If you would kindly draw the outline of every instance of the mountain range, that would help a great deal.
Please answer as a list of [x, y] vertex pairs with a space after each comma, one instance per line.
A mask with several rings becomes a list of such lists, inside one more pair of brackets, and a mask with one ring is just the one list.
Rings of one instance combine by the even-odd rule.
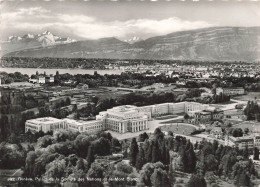
[[[200, 29], [176, 32], [161, 36], [152, 37], [145, 40], [140, 40], [136, 37], [137, 42], [122, 41], [113, 37], [111, 38], [104, 38], [96, 40], [89, 40], [59, 43], [59, 45], [52, 45], [53, 41], [57, 44], [53, 35], [53, 38], [37, 36], [37, 40], [41, 42], [41, 46], [28, 49], [22, 49], [7, 53], [3, 56], [30, 57], [52, 57], [75, 58], [106, 58], [129, 59], [153, 59], [178, 60], [219, 61], [260, 61], [260, 27], [212, 27], [208, 28]], [[12, 40], [19, 41], [24, 39], [16, 38], [9, 39]], [[29, 39], [33, 37], [28, 35], [29, 36], [23, 37]]]
[[76, 42], [77, 41], [68, 37], [67, 38], [63, 38], [53, 34], [49, 31], [44, 31], [43, 33], [39, 34], [29, 34], [29, 33], [21, 37], [19, 36], [10, 36], [7, 41], [3, 41], [0, 43], [1, 45], [1, 49], [2, 49], [1, 53], [5, 54], [10, 52], [34, 48], [51, 46], [55, 45], [66, 44], [74, 42]]

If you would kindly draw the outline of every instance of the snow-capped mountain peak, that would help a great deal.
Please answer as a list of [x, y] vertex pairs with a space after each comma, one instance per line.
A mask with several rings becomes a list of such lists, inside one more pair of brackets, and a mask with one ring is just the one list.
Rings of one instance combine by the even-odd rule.
[[143, 40], [139, 37], [135, 36], [132, 37], [132, 38], [124, 40], [126, 42], [130, 44], [137, 43], [135, 42], [141, 41]]
[[47, 30], [43, 32], [42, 35], [51, 35], [53, 34], [49, 31]]
[[43, 32], [38, 34], [32, 34], [28, 33], [21, 37], [17, 36], [12, 36], [8, 37], [6, 41], [1, 41], [1, 43], [8, 43], [10, 51], [14, 51], [22, 49], [38, 47], [44, 47], [56, 45], [63, 44], [71, 43], [77, 41], [65, 36], [64, 38], [53, 34], [49, 31], [47, 30]]
[[29, 33], [25, 35], [21, 38], [31, 38], [31, 39], [35, 38], [35, 35]]
[[23, 38], [16, 36], [10, 36], [9, 38], [8, 36], [8, 41], [11, 42], [15, 41], [14, 42], [21, 40]]

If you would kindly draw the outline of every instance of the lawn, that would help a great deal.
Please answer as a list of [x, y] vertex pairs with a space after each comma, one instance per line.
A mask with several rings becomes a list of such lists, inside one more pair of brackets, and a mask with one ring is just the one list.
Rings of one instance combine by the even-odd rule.
[[241, 123], [233, 126], [235, 128], [241, 128], [243, 130], [246, 128], [248, 128], [250, 132], [251, 131], [253, 130], [260, 131], [260, 124], [259, 122], [249, 121], [245, 121]]
[[160, 127], [161, 130], [164, 131], [172, 131], [174, 133], [178, 134], [189, 135], [193, 132], [195, 131], [195, 127], [191, 126], [192, 125], [182, 123], [178, 123], [178, 124], [165, 125]]
[[260, 92], [249, 92], [245, 95], [235, 96], [233, 99], [245, 101], [250, 101], [255, 99], [256, 98], [259, 102], [260, 98]]

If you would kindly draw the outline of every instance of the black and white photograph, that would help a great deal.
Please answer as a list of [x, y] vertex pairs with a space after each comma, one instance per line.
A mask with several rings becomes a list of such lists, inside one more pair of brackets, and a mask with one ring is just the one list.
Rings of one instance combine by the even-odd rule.
[[260, 4], [260, 0], [0, 0], [0, 186], [7, 187], [260, 187], [260, 182]]

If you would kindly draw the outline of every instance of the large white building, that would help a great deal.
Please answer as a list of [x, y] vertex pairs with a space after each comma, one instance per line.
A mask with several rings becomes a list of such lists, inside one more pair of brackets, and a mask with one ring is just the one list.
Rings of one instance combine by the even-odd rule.
[[100, 112], [96, 117], [97, 120], [99, 120], [103, 121], [105, 128], [111, 130], [121, 133], [130, 132], [136, 132], [148, 129], [148, 121], [151, 117], [151, 116], [150, 112], [144, 111], [140, 111], [139, 112], [138, 107], [130, 105], [126, 105], [122, 106], [118, 106], [103, 112]]
[[148, 121], [153, 117], [169, 114], [182, 114], [187, 113], [191, 115], [194, 111], [201, 111], [209, 107], [207, 105], [194, 102], [181, 102], [179, 103], [168, 103], [158, 104], [140, 107], [130, 105], [118, 106], [101, 112], [96, 116], [96, 120], [87, 121], [79, 120], [67, 119], [69, 118], [62, 119], [50, 118], [52, 117], [44, 118], [40, 118], [31, 120], [27, 120], [25, 125], [26, 129], [26, 133], [29, 129], [33, 132], [40, 131], [46, 132], [61, 128], [73, 131], [85, 132], [92, 133], [97, 132], [103, 130], [111, 130], [119, 133], [134, 132], [142, 131], [148, 129]]
[[25, 132], [29, 131], [30, 130], [32, 132], [37, 132], [41, 131], [45, 132], [45, 133], [49, 131], [53, 131], [57, 129], [67, 129], [67, 125], [64, 119], [59, 119], [51, 117], [45, 117], [43, 118], [39, 118], [35, 119], [27, 120], [25, 124]]
[[104, 126], [102, 121], [98, 120], [94, 120], [88, 121], [78, 120], [70, 119], [66, 118], [65, 120], [67, 127], [68, 130], [75, 131], [84, 132], [95, 133], [99, 131], [104, 130]]

